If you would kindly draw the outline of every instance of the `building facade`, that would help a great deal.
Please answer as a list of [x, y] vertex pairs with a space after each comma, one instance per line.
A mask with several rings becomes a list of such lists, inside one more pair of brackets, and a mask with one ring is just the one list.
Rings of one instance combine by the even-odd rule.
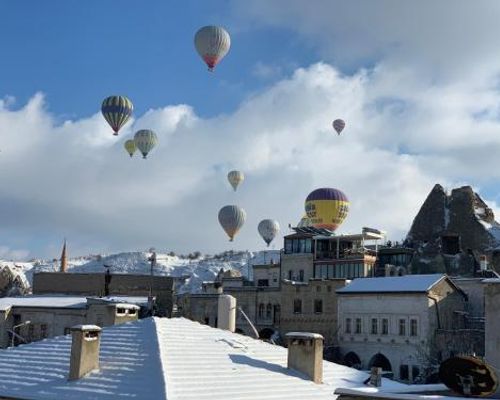
[[83, 324], [93, 324], [102, 327], [115, 325], [139, 319], [140, 309], [148, 307], [148, 299], [144, 297], [122, 297], [92, 298], [69, 296], [46, 296], [34, 295], [22, 297], [8, 297], [0, 299], [0, 347], [2, 348], [23, 343], [27, 343], [51, 337], [69, 334], [72, 326]]
[[356, 279], [348, 286], [337, 291], [339, 323], [338, 338], [344, 364], [363, 369], [380, 366], [385, 373], [400, 381], [411, 382], [420, 382], [432, 375], [441, 361], [457, 353], [467, 352], [460, 347], [460, 339], [454, 332], [465, 328], [462, 314], [466, 307], [467, 296], [445, 275], [435, 275], [410, 275], [398, 277], [387, 277]]

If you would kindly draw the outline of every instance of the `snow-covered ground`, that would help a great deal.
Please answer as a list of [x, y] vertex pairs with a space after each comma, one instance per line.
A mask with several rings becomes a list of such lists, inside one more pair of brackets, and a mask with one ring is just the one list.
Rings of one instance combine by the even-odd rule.
[[[279, 250], [271, 250], [256, 252], [228, 252], [212, 256], [202, 256], [196, 259], [191, 259], [163, 253], [157, 253], [157, 264], [153, 271], [155, 275], [179, 277], [186, 277], [185, 284], [179, 287], [179, 292], [200, 292], [202, 281], [212, 281], [222, 267], [225, 270], [232, 269], [240, 271], [242, 275], [248, 277], [251, 272], [251, 265], [257, 264], [270, 263], [270, 261], [279, 262]], [[125, 252], [106, 256], [90, 256], [68, 259], [68, 272], [73, 273], [96, 272], [105, 272], [104, 264], [111, 267], [111, 273], [150, 274], [149, 252]], [[25, 277], [31, 285], [33, 273], [45, 271], [59, 271], [59, 261], [48, 261], [38, 260], [20, 263], [0, 260], [0, 265], [9, 265], [17, 272]]]

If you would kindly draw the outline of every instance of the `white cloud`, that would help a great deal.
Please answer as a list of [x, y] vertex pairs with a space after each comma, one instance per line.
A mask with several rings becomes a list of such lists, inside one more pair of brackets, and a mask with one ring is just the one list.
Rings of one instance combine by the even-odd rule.
[[390, 0], [315, 0], [311, 2], [300, 0], [255, 0], [250, 2], [232, 1], [234, 15], [253, 27], [262, 25], [283, 28], [299, 35], [305, 46], [317, 50], [326, 61], [350, 68], [382, 60], [399, 65], [407, 65], [425, 74], [426, 84], [436, 79], [453, 81], [460, 77], [470, 78], [470, 74], [481, 75], [496, 74], [500, 65], [497, 38], [500, 33], [499, 19], [500, 3], [489, 0], [442, 0], [438, 2], [431, 0], [410, 1]]
[[[315, 187], [328, 186], [342, 188], [352, 202], [351, 212], [341, 230], [353, 232], [366, 225], [388, 230], [393, 239], [399, 240], [409, 227], [412, 219], [435, 182], [449, 186], [466, 181], [479, 187], [500, 175], [495, 155], [500, 151], [500, 125], [496, 119], [498, 96], [495, 87], [473, 79], [456, 84], [418, 85], [419, 76], [413, 71], [384, 64], [346, 77], [328, 64], [319, 63], [294, 73], [267, 89], [246, 99], [234, 113], [203, 119], [188, 105], [171, 105], [137, 116], [117, 139], [99, 114], [61, 124], [46, 109], [42, 95], [36, 94], [25, 107], [11, 111], [5, 104], [0, 110], [0, 135], [2, 139], [0, 158], [0, 238], [24, 237], [28, 248], [34, 242], [43, 244], [47, 250], [34, 256], [55, 256], [51, 253], [65, 235], [71, 244], [72, 254], [148, 248], [211, 252], [231, 248], [217, 222], [217, 212], [224, 204], [239, 204], [247, 210], [248, 220], [233, 248], [254, 249], [264, 246], [255, 230], [261, 218], [278, 218], [285, 234], [288, 223], [296, 224], [303, 213], [303, 200]], [[147, 160], [128, 157], [122, 146], [125, 139], [140, 128], [152, 128], [158, 133], [160, 143]], [[234, 194], [226, 181], [226, 172], [233, 168], [241, 168], [248, 176], [238, 191]], [[331, 120], [341, 116], [348, 122], [344, 133], [338, 137], [331, 128]], [[276, 248], [282, 246], [281, 239], [276, 239]]]

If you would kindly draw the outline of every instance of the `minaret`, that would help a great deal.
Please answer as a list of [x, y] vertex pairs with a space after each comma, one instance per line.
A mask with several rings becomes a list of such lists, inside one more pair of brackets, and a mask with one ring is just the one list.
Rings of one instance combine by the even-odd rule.
[[60, 272], [65, 273], [67, 270], [67, 264], [66, 245], [66, 240], [65, 238], [63, 248], [62, 250], [60, 262], [61, 262]]

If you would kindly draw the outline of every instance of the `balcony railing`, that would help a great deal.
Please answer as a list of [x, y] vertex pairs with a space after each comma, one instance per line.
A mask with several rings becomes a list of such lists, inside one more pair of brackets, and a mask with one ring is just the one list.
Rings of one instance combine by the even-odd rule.
[[336, 251], [317, 251], [316, 254], [315, 260], [338, 260], [336, 259], [343, 260], [375, 260], [376, 256], [375, 251], [369, 250], [356, 250], [358, 251], [343, 252], [339, 252], [338, 258]]

